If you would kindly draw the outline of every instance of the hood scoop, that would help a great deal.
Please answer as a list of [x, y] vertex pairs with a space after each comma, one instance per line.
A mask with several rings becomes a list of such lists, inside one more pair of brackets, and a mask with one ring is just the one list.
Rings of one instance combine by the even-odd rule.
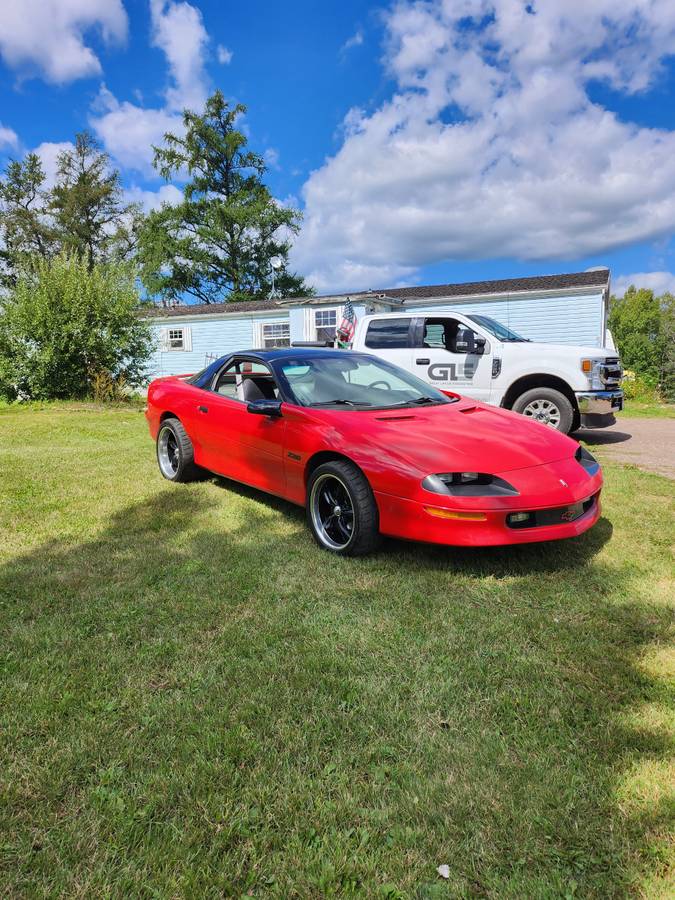
[[413, 420], [417, 417], [414, 415], [384, 415], [380, 416], [375, 416], [376, 420], [381, 421], [408, 421]]
[[460, 410], [460, 412], [464, 414], [472, 414], [480, 412], [484, 410], [480, 407], [474, 406], [463, 408]]

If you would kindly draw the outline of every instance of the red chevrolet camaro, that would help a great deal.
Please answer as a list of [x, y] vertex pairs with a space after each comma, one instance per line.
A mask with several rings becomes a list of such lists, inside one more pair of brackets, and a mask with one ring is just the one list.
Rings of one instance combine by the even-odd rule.
[[186, 481], [207, 470], [305, 506], [309, 525], [319, 545], [338, 554], [357, 555], [372, 551], [382, 535], [440, 544], [482, 546], [544, 541], [580, 535], [599, 519], [602, 472], [594, 457], [569, 437], [514, 413], [436, 390], [402, 369], [366, 354], [335, 350], [293, 348], [235, 353], [220, 359], [196, 375], [159, 378], [149, 386], [147, 416], [162, 476], [173, 481]]

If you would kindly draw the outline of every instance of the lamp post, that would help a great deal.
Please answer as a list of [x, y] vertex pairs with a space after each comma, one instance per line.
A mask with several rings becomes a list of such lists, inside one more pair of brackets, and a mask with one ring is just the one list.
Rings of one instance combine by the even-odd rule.
[[275, 286], [275, 271], [279, 270], [283, 268], [283, 261], [279, 256], [275, 256], [270, 259], [270, 268], [272, 284], [272, 288], [269, 297], [272, 300], [276, 300], [280, 295]]

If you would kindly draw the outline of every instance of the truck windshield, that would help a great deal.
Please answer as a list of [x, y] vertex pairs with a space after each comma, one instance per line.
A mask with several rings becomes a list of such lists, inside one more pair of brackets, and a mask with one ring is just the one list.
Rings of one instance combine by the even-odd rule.
[[502, 341], [507, 342], [529, 342], [529, 339], [522, 337], [499, 322], [490, 317], [479, 315], [470, 315], [467, 317], [487, 329], [493, 336]]
[[348, 410], [385, 409], [450, 403], [454, 400], [404, 370], [374, 357], [341, 351], [333, 352], [328, 350], [317, 354], [288, 357], [273, 361], [273, 367], [286, 391], [298, 405]]

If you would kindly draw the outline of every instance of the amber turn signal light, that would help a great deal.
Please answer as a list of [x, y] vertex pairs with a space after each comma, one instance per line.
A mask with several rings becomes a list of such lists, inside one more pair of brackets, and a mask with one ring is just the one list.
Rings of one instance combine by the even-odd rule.
[[423, 507], [427, 513], [433, 516], [446, 519], [472, 521], [487, 521], [486, 514], [479, 512], [463, 512], [428, 506]]

